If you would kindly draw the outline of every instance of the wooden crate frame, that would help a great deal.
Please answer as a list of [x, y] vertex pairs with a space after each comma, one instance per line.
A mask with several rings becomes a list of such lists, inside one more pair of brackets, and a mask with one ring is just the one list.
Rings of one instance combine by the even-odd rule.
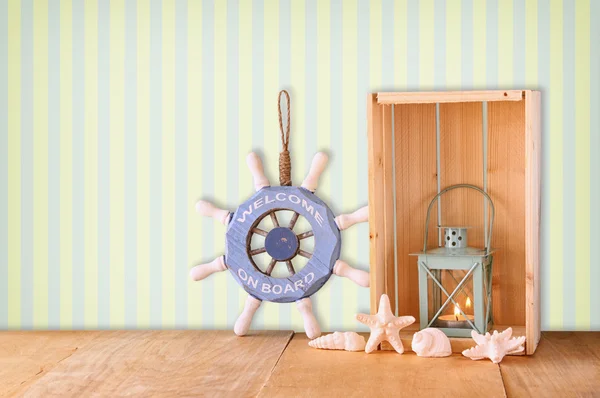
[[[459, 183], [471, 183], [484, 187], [495, 202], [497, 215], [492, 244], [499, 249], [494, 267], [493, 280], [493, 315], [498, 329], [512, 325], [515, 335], [526, 333], [526, 354], [533, 355], [540, 338], [540, 276], [539, 272], [541, 140], [540, 92], [528, 90], [492, 91], [374, 93], [368, 95], [367, 104], [369, 159], [369, 218], [370, 222], [371, 312], [376, 312], [380, 295], [387, 292], [393, 307], [402, 315], [418, 315], [418, 288], [416, 259], [406, 254], [422, 250], [423, 228], [426, 206], [440, 188]], [[465, 217], [484, 219], [479, 203], [466, 196], [442, 205], [449, 214], [459, 205], [467, 208]], [[465, 347], [465, 339], [451, 339], [454, 352]], [[435, 235], [429, 244], [436, 244]]]

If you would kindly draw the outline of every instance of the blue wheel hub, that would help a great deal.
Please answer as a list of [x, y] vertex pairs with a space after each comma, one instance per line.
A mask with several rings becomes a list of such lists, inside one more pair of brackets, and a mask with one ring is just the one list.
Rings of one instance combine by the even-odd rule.
[[295, 233], [287, 227], [278, 227], [271, 230], [266, 237], [265, 242], [265, 248], [268, 254], [274, 259], [278, 261], [285, 261], [291, 259], [296, 255], [299, 245], [298, 239]]

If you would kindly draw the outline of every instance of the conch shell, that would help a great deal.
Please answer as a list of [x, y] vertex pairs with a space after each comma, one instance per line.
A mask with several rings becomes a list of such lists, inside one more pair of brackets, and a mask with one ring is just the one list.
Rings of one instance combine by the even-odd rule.
[[478, 345], [462, 352], [463, 355], [472, 359], [477, 360], [485, 358], [489, 358], [495, 364], [500, 363], [504, 356], [507, 355], [521, 352], [524, 350], [525, 336], [511, 338], [512, 334], [512, 328], [508, 328], [500, 333], [498, 331], [494, 331], [492, 335], [489, 333], [482, 335], [474, 331], [471, 332], [472, 337]]
[[341, 350], [352, 351], [361, 351], [365, 349], [366, 342], [364, 337], [354, 332], [333, 332], [335, 333], [316, 338], [308, 343], [310, 347], [321, 349]]
[[420, 357], [445, 357], [452, 354], [451, 344], [448, 338], [441, 330], [434, 328], [427, 328], [413, 334], [413, 337], [411, 346], [413, 351]]

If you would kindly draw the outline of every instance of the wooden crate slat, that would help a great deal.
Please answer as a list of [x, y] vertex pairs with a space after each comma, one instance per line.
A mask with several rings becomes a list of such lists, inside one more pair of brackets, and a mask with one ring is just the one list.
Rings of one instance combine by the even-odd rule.
[[395, 250], [394, 233], [395, 229], [394, 210], [394, 189], [393, 172], [394, 168], [393, 163], [393, 128], [392, 119], [393, 107], [390, 105], [380, 105], [382, 108], [383, 148], [384, 196], [384, 238], [384, 258], [386, 271], [384, 281], [384, 291], [389, 296], [392, 312], [396, 307], [396, 301], [395, 270], [396, 266], [395, 259]]
[[540, 284], [540, 206], [541, 158], [541, 92], [527, 91], [525, 101], [526, 123], [526, 179], [525, 184], [526, 194], [526, 280], [527, 287], [526, 294], [527, 348], [527, 354], [533, 354], [541, 337]]
[[[422, 249], [423, 241], [424, 225], [428, 203], [437, 192], [435, 104], [408, 104], [395, 106], [395, 123], [396, 211], [398, 286], [398, 309], [399, 315], [413, 315], [419, 320], [418, 270], [416, 259], [408, 254]], [[429, 242], [434, 245], [437, 241], [437, 237], [434, 230], [430, 235]], [[430, 227], [436, 223], [432, 218]]]
[[370, 165], [369, 170], [369, 225], [370, 247], [370, 304], [371, 312], [377, 311], [380, 296], [385, 290], [385, 259], [384, 230], [385, 226], [384, 197], [383, 146], [383, 119], [382, 106], [378, 105], [375, 94], [370, 94], [367, 99], [367, 117], [368, 139], [369, 146], [368, 155]]
[[437, 92], [383, 92], [377, 93], [377, 100], [379, 104], [407, 104], [430, 103], [467, 102], [496, 101], [521, 101], [525, 92], [520, 90], [495, 91], [459, 91]]
[[496, 102], [488, 104], [488, 157], [488, 191], [496, 207], [496, 217], [494, 226], [492, 246], [499, 249], [494, 255], [493, 274], [493, 310], [494, 322], [500, 324], [525, 324], [525, 230], [525, 141], [524, 137], [525, 117], [525, 108], [523, 103], [515, 102]]
[[[482, 103], [456, 103], [440, 104], [440, 161], [441, 165], [440, 180], [442, 189], [451, 185], [465, 183], [483, 187], [483, 154]], [[475, 227], [468, 231], [468, 240], [469, 246], [484, 247], [483, 229], [484, 197], [474, 190], [462, 189], [451, 191], [441, 197], [442, 216], [442, 225], [469, 226]]]
[[[442, 189], [452, 185], [464, 183], [471, 184], [483, 188], [483, 107], [481, 102], [467, 102], [463, 103], [444, 103], [439, 105], [440, 121], [440, 184]], [[474, 227], [468, 230], [468, 245], [474, 247], [484, 247], [484, 198], [479, 192], [469, 189], [459, 189], [448, 192], [440, 198], [442, 219], [440, 224], [451, 226], [467, 226]], [[442, 283], [446, 286], [456, 287], [456, 282], [445, 272], [442, 276]], [[473, 300], [472, 283], [468, 282], [465, 286], [465, 293]], [[460, 305], [466, 305], [466, 296], [462, 295], [457, 298]], [[443, 314], [453, 314], [454, 306], [448, 306]], [[466, 271], [462, 271], [462, 276], [466, 275]], [[453, 273], [461, 273], [460, 270]]]

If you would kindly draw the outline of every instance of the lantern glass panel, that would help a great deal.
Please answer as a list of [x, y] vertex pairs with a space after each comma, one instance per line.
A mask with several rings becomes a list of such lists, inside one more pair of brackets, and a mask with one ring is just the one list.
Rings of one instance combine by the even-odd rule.
[[[466, 316], [474, 323], [474, 312], [475, 298], [473, 294], [473, 279], [470, 277], [458, 287], [467, 274], [468, 270], [431, 270], [448, 294], [457, 291], [452, 298], [454, 301], [450, 300], [439, 286], [435, 283], [431, 277], [428, 278], [428, 321], [434, 320], [431, 326], [436, 327], [447, 327], [471, 329], [471, 327], [463, 315], [459, 312], [461, 308]], [[435, 320], [433, 319], [439, 312], [439, 316]]]
[[419, 254], [418, 261], [419, 270], [420, 324], [421, 329], [429, 327], [438, 327], [450, 337], [470, 337], [471, 330], [475, 330], [479, 333], [485, 333], [491, 326], [491, 295], [492, 255], [477, 256], [469, 255], [462, 255], [452, 252], [448, 253], [444, 247]]

